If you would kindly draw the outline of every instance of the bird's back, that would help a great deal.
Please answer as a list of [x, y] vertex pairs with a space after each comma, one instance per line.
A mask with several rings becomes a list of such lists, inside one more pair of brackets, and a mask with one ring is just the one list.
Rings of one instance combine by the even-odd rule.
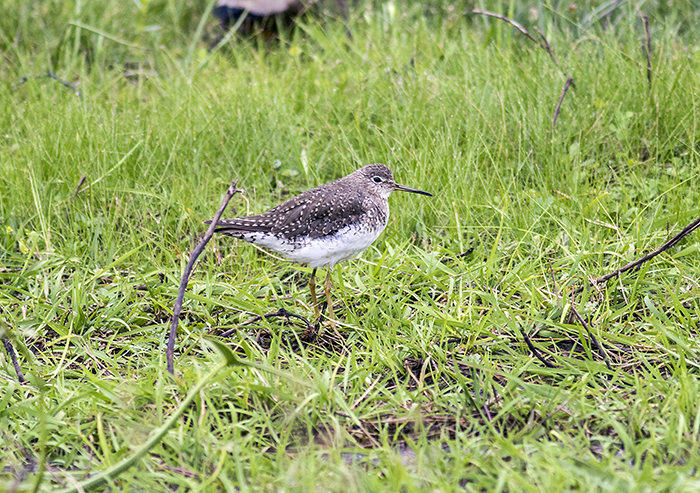
[[299, 240], [306, 241], [331, 236], [346, 227], [366, 223], [367, 227], [384, 229], [388, 218], [388, 204], [387, 199], [373, 200], [367, 190], [353, 185], [349, 176], [304, 192], [290, 199], [262, 214], [233, 219], [220, 220], [216, 231], [248, 240], [248, 233], [261, 233], [292, 242]]

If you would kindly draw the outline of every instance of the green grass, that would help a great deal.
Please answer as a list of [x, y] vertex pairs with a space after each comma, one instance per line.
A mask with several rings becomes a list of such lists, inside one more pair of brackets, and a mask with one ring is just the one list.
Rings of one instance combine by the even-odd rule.
[[[213, 18], [199, 22], [208, 2], [179, 0], [140, 2], [14, 2], [0, 6], [0, 331], [12, 340], [29, 383], [20, 386], [7, 354], [0, 351], [0, 490], [41, 491], [71, 487], [98, 476], [103, 490], [327, 491], [696, 491], [700, 442], [700, 260], [698, 234], [599, 290], [576, 288], [653, 250], [700, 214], [699, 137], [700, 8], [691, 3], [624, 3], [605, 16], [609, 2], [533, 4], [380, 2], [355, 6], [350, 15], [351, 41], [336, 15], [310, 17], [278, 43], [234, 39], [214, 53], [207, 49], [221, 35]], [[370, 161], [388, 164], [400, 183], [434, 192], [434, 198], [395, 193], [390, 222], [383, 236], [359, 260], [343, 263], [334, 294], [344, 342], [326, 329], [316, 344], [303, 343], [303, 326], [275, 318], [241, 326], [254, 315], [284, 309], [311, 318], [307, 268], [275, 259], [242, 242], [214, 237], [188, 284], [176, 348], [176, 380], [167, 377], [164, 353], [171, 312], [184, 266], [233, 177], [246, 192], [234, 198], [226, 215], [261, 212], [293, 194], [344, 175]], [[499, 20], [464, 15], [474, 7], [500, 12], [545, 32], [560, 64]], [[640, 11], [651, 17], [653, 80], [648, 87]], [[611, 371], [572, 313], [572, 303], [605, 345]], [[227, 342], [236, 359], [207, 340], [229, 329], [238, 330]], [[568, 76], [574, 78], [553, 132], [552, 115]], [[554, 368], [546, 368], [526, 347], [520, 331], [525, 331]], [[44, 74], [49, 69], [77, 86], [83, 98]], [[134, 458], [119, 475], [109, 468]]]

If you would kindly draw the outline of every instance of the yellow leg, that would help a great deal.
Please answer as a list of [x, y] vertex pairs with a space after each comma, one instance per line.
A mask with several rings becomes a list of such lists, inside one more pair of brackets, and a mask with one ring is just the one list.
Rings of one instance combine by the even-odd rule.
[[312, 302], [314, 307], [316, 320], [320, 318], [320, 314], [317, 301], [315, 277], [317, 269], [318, 268], [314, 268], [311, 275], [309, 282], [309, 286], [312, 298]]
[[332, 268], [328, 267], [327, 276], [324, 285], [327, 304], [328, 315], [331, 326], [333, 330], [338, 337], [341, 337], [337, 329], [334, 318], [333, 306], [331, 296], [331, 289], [332, 285], [331, 276]]

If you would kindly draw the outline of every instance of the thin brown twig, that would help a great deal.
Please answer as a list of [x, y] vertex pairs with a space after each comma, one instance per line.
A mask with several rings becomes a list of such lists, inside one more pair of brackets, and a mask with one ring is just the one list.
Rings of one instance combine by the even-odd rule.
[[74, 191], [72, 198], [75, 198], [79, 193], [83, 191], [81, 188], [84, 183], [86, 179], [86, 175], [84, 174], [83, 174], [80, 179]]
[[554, 62], [558, 65], [558, 64], [557, 60], [552, 51], [547, 39], [546, 39], [545, 35], [541, 32], [537, 26], [534, 26], [534, 29], [542, 39], [542, 44], [541, 45], [547, 52], [552, 58]]
[[292, 318], [296, 318], [302, 320], [306, 324], [307, 328], [311, 327], [310, 323], [305, 317], [289, 312], [285, 308], [280, 308], [278, 311], [269, 313], [254, 317], [240, 324], [240, 326], [244, 326], [261, 320], [264, 318], [268, 318], [282, 316], [288, 319]]
[[[302, 316], [289, 312], [285, 308], [280, 308], [278, 311], [256, 316], [240, 324], [240, 326], [246, 326], [261, 320], [264, 319], [276, 317], [284, 317], [288, 320], [291, 318], [296, 318], [302, 320], [306, 325], [307, 331], [313, 327], [308, 320]], [[228, 337], [235, 333], [237, 329], [233, 328], [226, 331], [221, 334], [220, 337]]]
[[652, 78], [651, 52], [651, 39], [649, 27], [649, 19], [647, 15], [642, 16], [646, 34], [646, 47], [647, 71], [647, 78], [649, 86], [651, 92]]
[[228, 189], [222, 201], [203, 238], [191, 254], [182, 277], [178, 293], [178, 296], [174, 306], [166, 353], [167, 361], [167, 369], [170, 374], [174, 376], [174, 349], [180, 313], [189, 276], [197, 259], [203, 251], [206, 245], [213, 235], [218, 222], [230, 200], [235, 194], [240, 192], [236, 187], [238, 181], [234, 180]]
[[78, 97], [82, 99], [82, 94], [77, 88], [75, 84], [69, 82], [61, 78], [51, 70], [47, 70], [46, 76], [53, 79], [57, 81], [66, 87], [70, 88]]
[[528, 347], [534, 356], [543, 363], [546, 367], [551, 368], [556, 368], [558, 367], [549, 362], [543, 357], [539, 351], [534, 345], [521, 326], [520, 331], [522, 336]]
[[364, 424], [363, 420], [358, 420], [359, 426], [360, 429], [363, 433], [369, 440], [372, 443], [373, 447], [377, 448], [381, 447], [381, 444], [374, 437], [374, 436], [369, 433]]
[[[588, 325], [576, 309], [573, 300], [571, 306], [572, 311], [580, 321], [587, 333], [592, 346], [594, 345], [597, 350], [601, 353], [608, 369], [612, 371], [607, 354], [596, 338], [590, 330]], [[521, 328], [521, 332], [526, 343], [535, 356], [548, 367], [553, 367], [551, 364], [544, 360], [529, 338]], [[549, 269], [555, 288], [555, 294], [559, 296], [556, 292], [558, 289], [556, 279], [553, 270], [551, 259], [549, 259]]]
[[359, 398], [355, 400], [355, 401], [349, 409], [354, 410], [370, 393], [372, 391], [383, 376], [384, 375], [380, 374], [365, 391]]
[[476, 247], [471, 247], [467, 249], [467, 250], [456, 255], [455, 258], [462, 258], [467, 256], [474, 252], [475, 248]]
[[562, 103], [565, 96], [570, 86], [573, 84], [574, 80], [572, 77], [569, 77], [566, 82], [555, 110], [552, 120], [552, 133], [554, 130], [554, 128], [559, 115]]
[[25, 379], [24, 377], [11, 341], [6, 337], [2, 337], [3, 344], [6, 350], [9, 355], [15, 369], [19, 383], [25, 383]]
[[[690, 223], [677, 234], [656, 250], [645, 255], [637, 260], [630, 262], [624, 266], [610, 273], [590, 281], [590, 285], [598, 289], [609, 280], [615, 277], [619, 277], [624, 272], [637, 268], [649, 260], [678, 244], [682, 239], [700, 227], [700, 217]], [[603, 347], [597, 341], [585, 321], [578, 312], [572, 302], [572, 311], [577, 317], [586, 330], [595, 346], [603, 355], [607, 367], [611, 370], [611, 365]], [[551, 363], [545, 361], [521, 328], [521, 333], [526, 343], [535, 356], [547, 367], [552, 367]], [[584, 290], [585, 286], [581, 286], [571, 293], [576, 295]]]
[[544, 39], [544, 43], [537, 40], [525, 27], [509, 18], [502, 15], [487, 11], [476, 10], [472, 10], [472, 14], [484, 15], [493, 17], [503, 21], [511, 25], [521, 32], [525, 36], [532, 41], [536, 43], [550, 55], [555, 64], [559, 64], [558, 63], [544, 35], [537, 30], [540, 35]]
[[487, 404], [485, 404], [482, 406], [486, 416], [486, 419], [490, 422], [493, 420]]
[[53, 79], [57, 81], [66, 87], [70, 88], [78, 97], [82, 99], [82, 93], [77, 89], [76, 85], [65, 80], [60, 78], [57, 74], [50, 70], [46, 70], [48, 71], [44, 74], [40, 75], [32, 75], [24, 76], [20, 77], [18, 82], [12, 86], [12, 90], [14, 90], [18, 87], [28, 82], [29, 78], [40, 78], [47, 77]]
[[420, 388], [421, 383], [417, 377], [415, 375], [406, 361], [404, 361], [404, 367], [416, 384], [416, 388]]
[[573, 300], [571, 304], [571, 309], [581, 323], [588, 335], [591, 343], [595, 345], [596, 349], [602, 354], [603, 358], [608, 370], [612, 371], [612, 370], [607, 354], [602, 346], [591, 331], [587, 323], [586, 322], [576, 309]]
[[[629, 270], [636, 268], [679, 243], [682, 239], [690, 234], [700, 226], [700, 217], [699, 217], [686, 226], [686, 227], [656, 250], [645, 255], [637, 260], [630, 262], [624, 266], [610, 273], [590, 281], [590, 284], [599, 289], [600, 284], [605, 284], [609, 280]], [[585, 287], [581, 286], [573, 293], [580, 293]]]
[[520, 31], [521, 33], [534, 42], [540, 44], [540, 42], [533, 36], [520, 24], [505, 16], [488, 11], [484, 11], [475, 9], [471, 13], [476, 14], [490, 16], [498, 19], [510, 24]]

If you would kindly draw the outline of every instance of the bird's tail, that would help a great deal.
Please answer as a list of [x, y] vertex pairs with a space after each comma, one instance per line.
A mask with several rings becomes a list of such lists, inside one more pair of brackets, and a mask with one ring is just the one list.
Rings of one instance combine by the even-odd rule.
[[[214, 232], [233, 235], [254, 232], [269, 232], [272, 227], [259, 223], [261, 222], [255, 220], [255, 216], [250, 216], [245, 218], [226, 219], [220, 220], [217, 223]], [[205, 221], [204, 224], [211, 224], [213, 221]]]

